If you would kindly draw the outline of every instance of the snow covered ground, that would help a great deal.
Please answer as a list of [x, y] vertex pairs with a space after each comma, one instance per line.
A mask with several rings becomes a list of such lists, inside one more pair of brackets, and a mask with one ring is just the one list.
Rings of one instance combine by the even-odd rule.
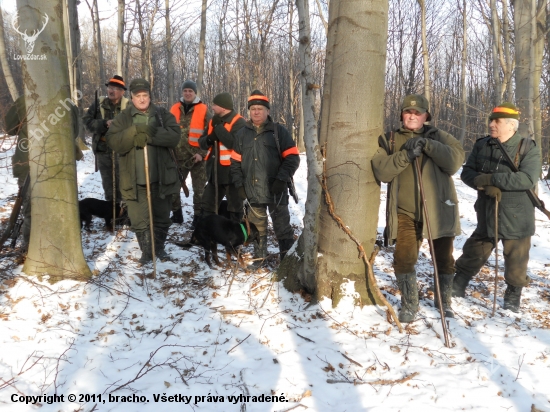
[[[199, 249], [183, 250], [171, 243], [167, 249], [176, 262], [159, 263], [157, 280], [147, 279], [145, 270], [136, 266], [140, 252], [134, 234], [124, 228], [114, 237], [103, 229], [103, 220], [94, 219], [92, 233], [82, 232], [85, 256], [96, 276], [87, 284], [64, 280], [54, 285], [21, 275], [21, 268], [9, 257], [0, 261], [0, 408], [9, 411], [132, 411], [279, 411], [495, 410], [504, 411], [550, 410], [550, 280], [550, 222], [537, 210], [537, 233], [533, 238], [529, 271], [533, 283], [523, 293], [521, 315], [500, 309], [491, 319], [494, 256], [469, 288], [467, 299], [453, 299], [457, 317], [448, 321], [453, 348], [444, 347], [439, 317], [433, 306], [433, 294], [429, 291], [431, 267], [426, 241], [422, 248], [418, 269], [422, 298], [419, 316], [403, 334], [387, 322], [383, 307], [355, 308], [351, 291], [335, 310], [327, 300], [313, 307], [272, 280], [272, 273], [249, 274], [238, 272], [229, 292], [231, 270], [210, 270], [200, 258]], [[474, 192], [455, 177], [460, 203], [463, 233], [455, 242], [455, 258], [475, 226]], [[391, 267], [392, 248], [380, 251], [374, 266], [379, 285], [396, 309], [400, 300]], [[3, 226], [13, 204], [17, 186], [11, 175], [8, 152], [0, 153], [0, 219]], [[93, 172], [93, 155], [87, 150], [84, 161], [78, 163], [79, 197], [103, 197], [99, 174]], [[295, 178], [301, 199], [299, 206], [291, 202], [293, 224], [300, 226], [304, 211], [306, 166], [305, 157]], [[170, 238], [177, 241], [190, 236], [191, 198], [184, 198], [186, 223], [171, 228]], [[545, 182], [538, 183], [541, 197], [550, 205], [550, 191]], [[498, 293], [500, 306], [505, 286], [501, 278]], [[384, 204], [380, 204], [380, 233], [382, 229]], [[278, 250], [272, 240], [269, 251], [275, 254]]]

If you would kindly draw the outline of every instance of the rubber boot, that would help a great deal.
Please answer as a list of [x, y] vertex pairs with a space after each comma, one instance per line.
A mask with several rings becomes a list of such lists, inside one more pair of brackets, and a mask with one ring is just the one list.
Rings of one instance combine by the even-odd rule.
[[155, 256], [163, 262], [168, 261], [173, 261], [172, 257], [165, 251], [165, 243], [167, 238], [168, 232], [168, 228], [155, 228]]
[[267, 256], [267, 234], [259, 236], [259, 241], [254, 241], [254, 259], [258, 259], [253, 262], [251, 266], [253, 270], [260, 268], [265, 264]]
[[283, 239], [279, 241], [280, 259], [282, 261], [286, 255], [289, 249], [290, 250], [291, 249], [294, 243], [294, 239]]
[[458, 297], [465, 298], [465, 291], [467, 286], [472, 278], [472, 277], [465, 274], [457, 271], [453, 280], [452, 285], [452, 291], [451, 293], [452, 297]]
[[[451, 307], [451, 297], [453, 285], [454, 274], [439, 274], [439, 283], [443, 304], [443, 308], [445, 313], [445, 317], [450, 318], [454, 318], [454, 313]], [[435, 301], [435, 305], [439, 310], [439, 303], [436, 296]]]
[[184, 222], [182, 210], [180, 207], [178, 210], [172, 212], [172, 216], [170, 218], [173, 223], [177, 224], [181, 224]]
[[512, 311], [516, 313], [520, 312], [520, 305], [521, 295], [523, 287], [516, 287], [511, 285], [507, 283], [507, 288], [504, 294], [504, 304], [503, 308]]
[[136, 235], [142, 254], [138, 262], [142, 265], [152, 262], [152, 249], [150, 229], [142, 232], [136, 232]]
[[401, 293], [401, 308], [398, 316], [399, 322], [408, 323], [413, 321], [418, 311], [419, 305], [418, 289], [415, 271], [407, 274], [396, 274], [398, 286]]

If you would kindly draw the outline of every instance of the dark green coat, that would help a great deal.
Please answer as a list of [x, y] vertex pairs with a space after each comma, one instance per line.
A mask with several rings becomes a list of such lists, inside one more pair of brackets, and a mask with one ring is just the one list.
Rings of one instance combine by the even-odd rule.
[[[499, 148], [490, 136], [477, 140], [467, 161], [463, 168], [461, 176], [464, 183], [477, 191], [477, 199], [474, 206], [477, 216], [477, 226], [472, 236], [477, 238], [494, 237], [495, 200], [487, 196], [484, 191], [478, 190], [473, 181], [480, 173], [493, 173], [491, 184], [502, 190], [502, 198], [499, 204], [499, 239], [519, 239], [531, 236], [535, 233], [534, 207], [524, 190], [534, 188], [541, 173], [540, 150], [533, 141], [528, 149], [520, 159], [517, 173], [512, 172], [509, 163], [503, 159]], [[502, 145], [512, 159], [515, 159], [522, 137], [517, 133]]]
[[[269, 190], [275, 179], [288, 182], [299, 167], [300, 159], [296, 146], [287, 129], [278, 123], [278, 134], [281, 152], [280, 153], [275, 142], [274, 131], [275, 124], [269, 117], [267, 122], [259, 134], [249, 120], [235, 135], [235, 144], [233, 150], [242, 160], [238, 161], [232, 158], [231, 163], [231, 171], [233, 183], [237, 188], [244, 186], [249, 202], [253, 204], [267, 204], [274, 203], [274, 196]], [[279, 204], [288, 204], [288, 190], [285, 188], [285, 194]], [[284, 154], [281, 162], [281, 153]]]
[[[137, 192], [136, 161], [136, 149], [134, 145], [134, 140], [137, 133], [133, 118], [137, 111], [133, 106], [129, 106], [114, 119], [106, 135], [106, 140], [109, 147], [120, 155], [119, 159], [120, 175], [120, 187], [123, 200], [136, 200]], [[155, 118], [157, 109], [162, 119], [163, 127], [157, 124], [157, 130], [155, 135], [149, 137], [148, 145], [155, 146], [157, 155], [157, 172], [159, 179], [159, 197], [164, 199], [168, 195], [179, 193], [180, 184], [175, 166], [168, 149], [176, 147], [180, 139], [180, 128], [173, 115], [163, 108], [151, 104], [148, 113], [149, 118]], [[137, 155], [144, 156], [141, 152]]]
[[100, 141], [100, 138], [108, 132], [107, 121], [112, 119], [128, 106], [129, 100], [123, 96], [120, 102], [115, 106], [112, 105], [107, 97], [101, 97], [99, 100], [99, 108], [96, 107], [96, 102], [94, 101], [82, 119], [87, 130], [93, 134], [92, 141], [92, 149], [95, 155], [96, 151], [105, 152], [109, 152], [106, 142]]
[[[399, 176], [406, 168], [415, 166], [408, 161], [406, 151], [401, 148], [408, 139], [421, 135], [427, 139], [423, 152], [421, 163], [422, 179], [433, 239], [455, 236], [461, 234], [457, 196], [452, 175], [458, 171], [462, 165], [465, 155], [460, 143], [451, 135], [434, 127], [425, 126], [420, 132], [415, 132], [401, 128], [394, 132], [394, 139], [398, 142], [392, 151], [388, 141], [384, 135], [379, 137], [379, 148], [372, 160], [373, 173], [380, 182], [388, 183], [386, 224], [385, 237], [388, 244], [392, 245], [397, 237], [398, 221], [398, 206], [397, 202], [398, 196], [403, 196], [398, 190], [407, 192], [409, 196], [419, 197], [419, 185], [404, 187], [399, 185]], [[427, 226], [423, 224], [423, 237], [427, 238]], [[416, 214], [423, 215], [418, 210]], [[418, 202], [419, 208], [422, 203]]]
[[[214, 173], [215, 151], [213, 146], [209, 145], [207, 140], [209, 136], [213, 140], [217, 139], [226, 147], [231, 150], [234, 145], [234, 134], [243, 127], [245, 126], [246, 122], [242, 117], [236, 121], [230, 131], [227, 131], [224, 125], [227, 123], [231, 123], [237, 114], [235, 111], [231, 111], [231, 112], [222, 117], [222, 124], [217, 125], [212, 132], [211, 135], [204, 135], [199, 140], [200, 149], [207, 150], [212, 147], [212, 151], [210, 156], [206, 162], [206, 170], [208, 181], [214, 184]], [[230, 168], [230, 166], [222, 166], [219, 162], [217, 166], [218, 184], [221, 185], [227, 185], [232, 183]]]

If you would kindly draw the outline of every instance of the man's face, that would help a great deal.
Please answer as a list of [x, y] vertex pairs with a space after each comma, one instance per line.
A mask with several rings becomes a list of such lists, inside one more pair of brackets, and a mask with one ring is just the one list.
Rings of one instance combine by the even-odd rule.
[[258, 126], [265, 122], [266, 121], [269, 114], [269, 111], [265, 106], [261, 105], [252, 105], [249, 110], [250, 117], [253, 124], [257, 126]]
[[109, 100], [114, 104], [117, 104], [121, 99], [125, 92], [122, 88], [111, 85], [110, 84], [107, 88], [108, 96]]
[[135, 108], [140, 111], [144, 112], [149, 108], [150, 102], [151, 101], [149, 92], [142, 90], [144, 91], [139, 91], [135, 93], [132, 93], [132, 102]]
[[498, 118], [490, 121], [489, 125], [490, 135], [493, 138], [499, 138], [499, 140], [503, 141], [507, 140], [514, 135], [513, 125], [503, 118]]
[[403, 127], [409, 130], [417, 130], [423, 127], [424, 122], [426, 122], [428, 116], [428, 112], [421, 113], [414, 109], [408, 109], [402, 112], [403, 122]]
[[182, 96], [183, 98], [185, 103], [191, 103], [195, 100], [196, 96], [196, 94], [193, 89], [188, 88], [184, 88], [182, 91]]
[[213, 103], [212, 105], [212, 109], [215, 115], [222, 116], [223, 116], [226, 114], [227, 110]]

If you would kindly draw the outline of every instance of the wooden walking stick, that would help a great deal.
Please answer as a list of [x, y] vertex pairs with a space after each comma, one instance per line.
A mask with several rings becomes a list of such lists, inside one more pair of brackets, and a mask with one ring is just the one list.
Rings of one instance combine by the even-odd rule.
[[215, 194], [215, 213], [217, 216], [218, 212], [219, 204], [218, 181], [218, 177], [217, 172], [218, 167], [219, 147], [217, 138], [214, 142], [215, 157], [214, 162], [214, 172]]
[[498, 208], [499, 202], [495, 196], [495, 233], [494, 237], [495, 241], [495, 274], [494, 295], [493, 308], [491, 317], [495, 317], [497, 298], [498, 276], [498, 243], [499, 239], [498, 234]]
[[152, 203], [150, 185], [149, 169], [148, 160], [148, 154], [147, 145], [145, 145], [144, 149], [144, 163], [145, 167], [146, 187], [148, 206], [150, 226], [151, 236], [151, 251], [153, 263], [153, 278], [156, 278], [156, 259], [155, 248], [154, 229], [153, 220]]
[[417, 157], [414, 161], [415, 165], [419, 184], [422, 203], [427, 231], [430, 250], [434, 271], [434, 282], [436, 294], [436, 298], [439, 302], [439, 309], [441, 317], [444, 339], [446, 347], [451, 347], [450, 345], [443, 306], [437, 268], [433, 241], [428, 213], [422, 179], [421, 168]]
[[114, 235], [116, 231], [116, 229], [115, 231], [116, 219], [116, 176], [115, 157], [115, 153], [116, 152], [112, 151], [112, 184], [113, 188], [112, 192], [113, 204], [113, 210], [112, 231]]

